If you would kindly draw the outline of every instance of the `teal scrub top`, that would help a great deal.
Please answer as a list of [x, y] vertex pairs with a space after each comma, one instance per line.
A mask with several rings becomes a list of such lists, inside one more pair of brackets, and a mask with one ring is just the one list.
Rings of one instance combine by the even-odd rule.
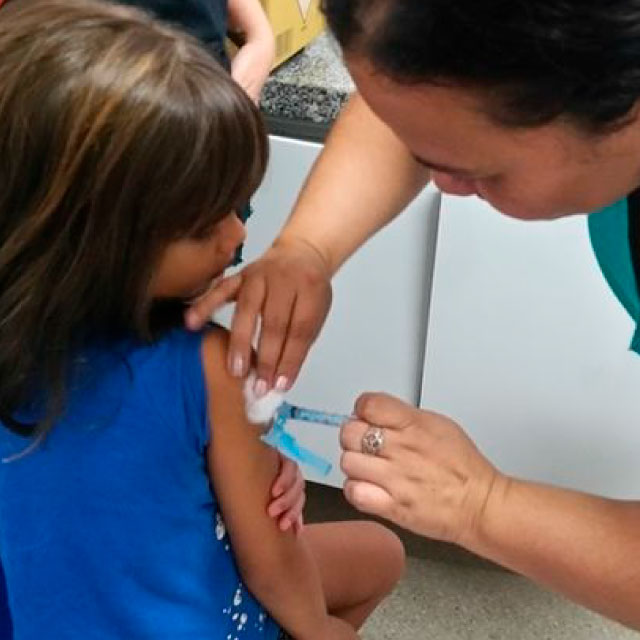
[[637, 324], [640, 320], [640, 298], [637, 275], [640, 271], [640, 236], [636, 228], [640, 210], [637, 193], [589, 216], [588, 223], [591, 242], [599, 265], [610, 287], [635, 322], [637, 327], [631, 343], [631, 349], [640, 355], [640, 328]]

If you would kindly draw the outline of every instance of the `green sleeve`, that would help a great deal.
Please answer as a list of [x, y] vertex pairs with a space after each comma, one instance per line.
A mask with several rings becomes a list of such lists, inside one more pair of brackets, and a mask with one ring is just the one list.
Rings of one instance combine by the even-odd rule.
[[[602, 210], [590, 215], [588, 221], [591, 243], [599, 265], [607, 282], [616, 296], [636, 323], [640, 317], [640, 303], [629, 241], [628, 204], [626, 198]], [[635, 351], [640, 354], [640, 330], [636, 330], [630, 347]]]

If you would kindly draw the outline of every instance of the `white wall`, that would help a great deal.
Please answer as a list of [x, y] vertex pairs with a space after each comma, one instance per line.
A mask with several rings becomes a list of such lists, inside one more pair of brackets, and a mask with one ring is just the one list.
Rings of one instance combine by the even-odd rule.
[[491, 459], [505, 472], [620, 498], [640, 496], [640, 356], [628, 350], [634, 325], [604, 280], [591, 249], [585, 216], [545, 223], [520, 222], [503, 217], [477, 198], [460, 199], [446, 196], [442, 204], [422, 400], [422, 405], [448, 414], [460, 421]]

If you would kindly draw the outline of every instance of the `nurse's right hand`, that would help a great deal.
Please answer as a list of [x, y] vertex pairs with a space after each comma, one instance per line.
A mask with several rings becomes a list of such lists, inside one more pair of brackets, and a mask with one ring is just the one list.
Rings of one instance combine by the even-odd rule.
[[[358, 399], [355, 408], [357, 419], [344, 425], [341, 431], [341, 444], [344, 451], [340, 464], [347, 478], [344, 489], [348, 501], [361, 511], [387, 519], [404, 528], [424, 536], [466, 546], [478, 531], [491, 495], [498, 495], [509, 482], [484, 456], [460, 426], [445, 416], [417, 408], [387, 394], [365, 394]], [[376, 451], [367, 451], [366, 434], [376, 435]]]
[[231, 328], [228, 365], [230, 373], [238, 378], [247, 375], [250, 362], [251, 344], [260, 319], [260, 331], [256, 362], [256, 389], [259, 393], [275, 387], [281, 390], [288, 390], [297, 378], [300, 368], [323, 325], [331, 305], [332, 295], [330, 270], [326, 260], [318, 250], [302, 239], [287, 238], [278, 240], [262, 257], [233, 276], [224, 279], [206, 295], [199, 299], [187, 312], [186, 323], [191, 330], [198, 330], [209, 320], [213, 312], [228, 302], [237, 301]]

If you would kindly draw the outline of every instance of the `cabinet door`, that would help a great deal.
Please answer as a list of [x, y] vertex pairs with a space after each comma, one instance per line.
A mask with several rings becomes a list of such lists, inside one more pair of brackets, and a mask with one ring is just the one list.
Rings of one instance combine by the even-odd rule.
[[[334, 297], [332, 310], [322, 333], [305, 364], [299, 380], [291, 394], [292, 401], [309, 407], [350, 414], [355, 400], [361, 392], [383, 390], [400, 396], [417, 404], [420, 392], [426, 325], [427, 277], [431, 269], [439, 195], [434, 189], [427, 189], [398, 220], [375, 238], [347, 263], [334, 280]], [[321, 149], [321, 145], [282, 138], [271, 137], [271, 159], [266, 179], [253, 200], [255, 212], [248, 224], [248, 240], [245, 250], [245, 261], [254, 260], [269, 246], [286, 220], [304, 180]], [[295, 423], [292, 428], [302, 444], [329, 458], [335, 467], [328, 478], [320, 478], [309, 472], [308, 477], [326, 483], [340, 485], [338, 431], [332, 428]]]
[[632, 321], [609, 289], [599, 269], [589, 241], [586, 218], [581, 216], [554, 222], [523, 222], [505, 218], [476, 198], [443, 197], [437, 248], [423, 388], [422, 405], [448, 414], [460, 421], [486, 454], [505, 472], [621, 498], [640, 495], [640, 357], [629, 350], [633, 329]]

